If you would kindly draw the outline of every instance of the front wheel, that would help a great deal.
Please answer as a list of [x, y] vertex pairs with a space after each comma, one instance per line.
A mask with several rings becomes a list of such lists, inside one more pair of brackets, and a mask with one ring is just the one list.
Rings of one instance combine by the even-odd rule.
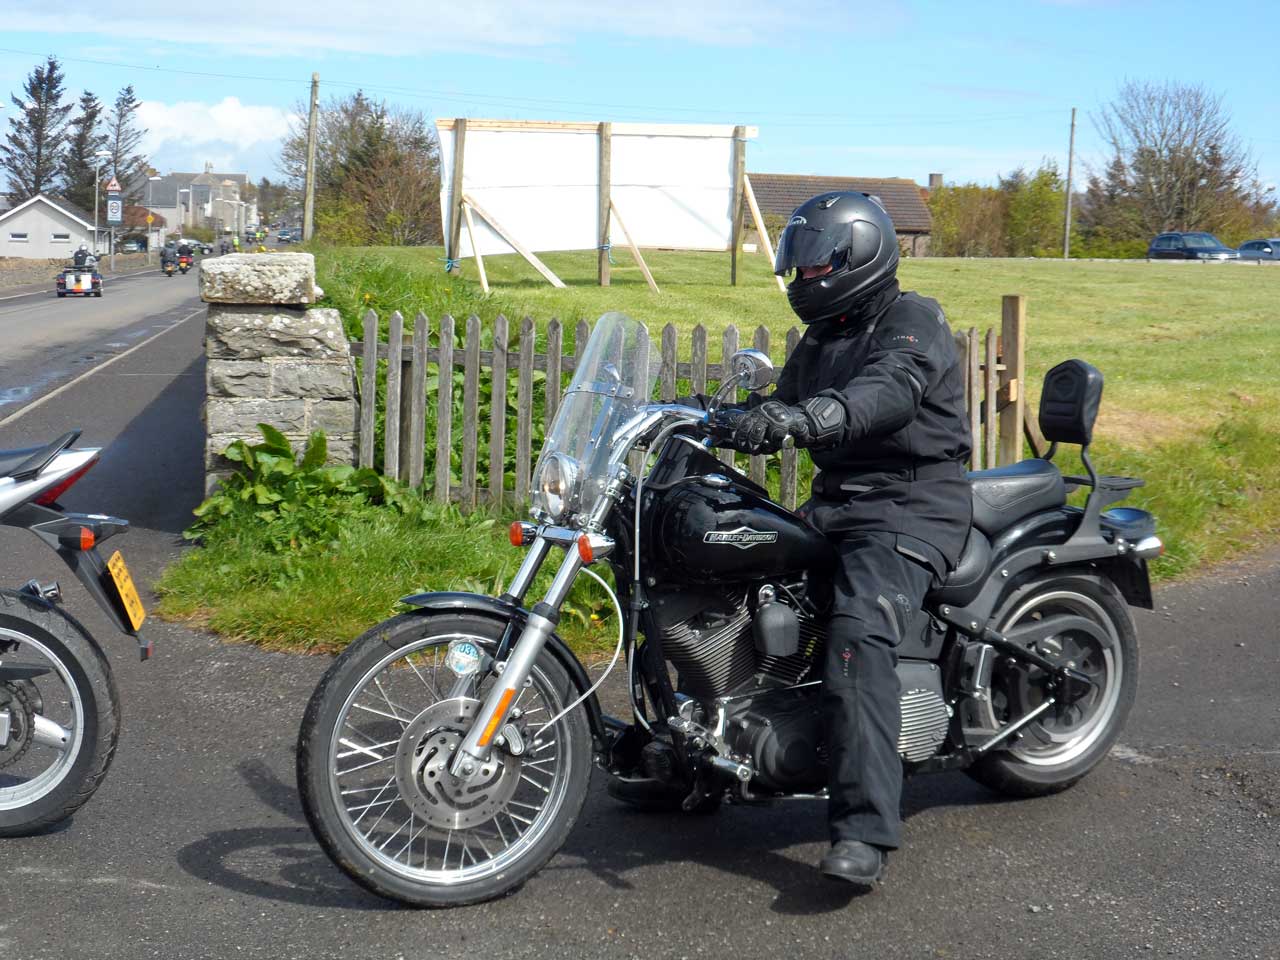
[[[1136, 632], [1125, 601], [1110, 579], [1083, 572], [1044, 576], [1021, 586], [1006, 599], [994, 618], [1002, 634], [1032, 622], [1063, 614], [1083, 619], [1079, 626], [1037, 643], [1035, 648], [1041, 655], [1086, 674], [1093, 683], [1090, 692], [1071, 705], [1056, 705], [1026, 728], [1006, 747], [985, 756], [966, 772], [985, 786], [1008, 795], [1023, 797], [1041, 796], [1064, 790], [1077, 782], [1105, 757], [1121, 731], [1136, 697], [1139, 662]], [[1043, 683], [1020, 667], [997, 668], [992, 677], [990, 703], [992, 725], [998, 727], [1013, 722], [1044, 701]]]
[[71, 619], [50, 604], [22, 594], [0, 590], [0, 838], [34, 834], [69, 817], [92, 796], [104, 779], [116, 749], [120, 724], [118, 697], [106, 658]]
[[506, 623], [472, 613], [407, 614], [384, 622], [353, 642], [331, 665], [310, 700], [300, 729], [297, 766], [300, 795], [311, 828], [330, 858], [354, 880], [375, 893], [416, 906], [439, 907], [469, 904], [496, 898], [519, 887], [555, 854], [567, 837], [581, 809], [590, 779], [591, 743], [584, 710], [579, 708], [549, 724], [578, 695], [575, 685], [549, 652], [541, 654], [498, 739], [502, 741], [473, 778], [460, 780], [449, 774], [449, 761], [473, 722], [493, 680], [493, 674], [460, 676], [445, 662], [451, 647], [473, 660], [476, 650], [492, 653], [502, 638]]

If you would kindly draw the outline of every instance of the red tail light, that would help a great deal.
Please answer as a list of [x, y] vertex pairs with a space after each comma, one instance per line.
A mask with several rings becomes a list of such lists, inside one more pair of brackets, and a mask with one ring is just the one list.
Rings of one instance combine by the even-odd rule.
[[43, 506], [51, 506], [93, 466], [99, 461], [96, 456], [55, 485], [37, 496], [33, 502]]

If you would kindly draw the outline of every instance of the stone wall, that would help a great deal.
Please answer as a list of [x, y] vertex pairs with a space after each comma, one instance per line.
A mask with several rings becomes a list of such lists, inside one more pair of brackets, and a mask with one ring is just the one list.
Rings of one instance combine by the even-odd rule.
[[[66, 266], [71, 264], [70, 252], [67, 257], [51, 259], [35, 258], [0, 257], [0, 290], [21, 286], [47, 282], [51, 291], [55, 276]], [[134, 272], [147, 268], [146, 253], [132, 254], [117, 254], [115, 274]], [[109, 256], [104, 256], [98, 263], [98, 271], [105, 276], [112, 276]]]
[[261, 440], [258, 423], [271, 424], [296, 443], [317, 429], [326, 432], [330, 462], [353, 463], [356, 434], [357, 411], [353, 362], [338, 310], [311, 307], [323, 293], [315, 284], [314, 257], [303, 253], [233, 254], [200, 262], [200, 295], [209, 304], [206, 328], [206, 486], [208, 490], [232, 468], [221, 454], [234, 439]]

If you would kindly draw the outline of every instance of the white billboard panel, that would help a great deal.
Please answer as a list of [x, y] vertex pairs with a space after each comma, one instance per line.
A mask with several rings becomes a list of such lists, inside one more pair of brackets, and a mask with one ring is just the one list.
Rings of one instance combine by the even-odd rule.
[[[600, 142], [597, 123], [467, 120], [462, 190], [520, 244], [532, 251], [595, 249], [598, 243]], [[612, 124], [610, 195], [637, 246], [724, 251], [731, 248], [734, 183], [733, 126], [629, 124]], [[454, 156], [454, 120], [437, 120], [442, 156], [442, 216], [448, 236]], [[515, 252], [481, 217], [473, 216], [481, 255]], [[465, 227], [461, 232], [458, 257], [474, 255]], [[611, 221], [611, 244], [625, 244], [625, 238], [615, 219]]]

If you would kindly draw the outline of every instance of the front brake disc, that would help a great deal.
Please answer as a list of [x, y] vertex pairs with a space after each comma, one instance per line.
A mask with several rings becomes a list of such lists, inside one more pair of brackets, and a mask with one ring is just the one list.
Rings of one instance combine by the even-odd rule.
[[521, 760], [504, 750], [497, 750], [469, 777], [456, 778], [449, 771], [449, 766], [481, 706], [477, 699], [456, 698], [438, 702], [420, 713], [405, 729], [397, 746], [395, 764], [397, 784], [401, 797], [414, 813], [432, 826], [451, 830], [466, 829], [487, 822], [507, 804], [519, 785]]

